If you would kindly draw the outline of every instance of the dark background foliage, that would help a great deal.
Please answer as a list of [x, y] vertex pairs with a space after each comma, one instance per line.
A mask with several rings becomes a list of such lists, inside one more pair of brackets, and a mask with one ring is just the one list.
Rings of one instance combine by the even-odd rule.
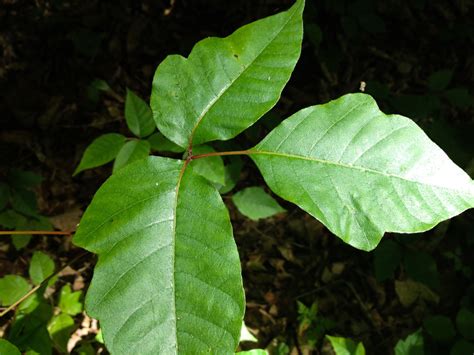
[[[61, 215], [75, 209], [84, 209], [95, 191], [111, 172], [109, 168], [96, 169], [71, 178], [84, 149], [95, 137], [108, 132], [127, 132], [123, 116], [123, 105], [126, 86], [148, 99], [155, 67], [169, 54], [187, 55], [197, 41], [207, 36], [225, 36], [244, 24], [288, 8], [292, 1], [276, 0], [236, 0], [232, 1], [186, 0], [167, 1], [147, 0], [82, 1], [40, 0], [0, 0], [0, 179], [13, 167], [36, 171], [45, 178], [37, 192], [40, 211], [45, 216]], [[418, 329], [429, 314], [443, 314], [454, 319], [461, 304], [472, 308], [472, 272], [464, 272], [466, 267], [472, 271], [472, 211], [421, 236], [387, 236], [405, 250], [386, 281], [377, 282], [374, 272], [374, 253], [363, 253], [344, 245], [318, 223], [287, 203], [281, 202], [290, 211], [286, 217], [251, 222], [238, 214], [229, 201], [243, 265], [248, 307], [246, 320], [251, 329], [257, 329], [261, 347], [282, 342], [303, 351], [312, 340], [319, 342], [323, 329], [316, 335], [301, 327], [296, 301], [319, 306], [318, 320], [311, 323], [314, 329], [324, 323], [330, 333], [363, 340], [370, 353], [389, 353], [397, 340]], [[305, 33], [302, 56], [279, 104], [260, 123], [235, 139], [235, 145], [250, 147], [282, 119], [303, 107], [326, 102], [343, 94], [363, 90], [373, 95], [386, 112], [400, 113], [412, 118], [462, 167], [473, 173], [474, 131], [473, 99], [474, 63], [474, 4], [473, 0], [437, 1], [306, 0]], [[18, 252], [6, 247], [0, 251], [0, 274], [23, 273], [32, 250], [43, 249], [65, 262], [80, 252], [60, 238], [38, 239], [25, 250]], [[401, 305], [398, 284], [413, 279], [427, 285], [441, 297], [437, 303], [421, 298], [407, 306]], [[436, 262], [435, 271], [427, 276], [414, 275], [422, 266], [410, 265], [408, 253], [423, 253]], [[245, 170], [236, 189], [262, 183], [261, 176], [247, 160]], [[90, 256], [82, 272], [87, 284], [94, 258]], [[102, 92], [97, 79], [106, 81], [112, 90]], [[443, 353], [448, 350], [427, 337]], [[0, 324], [7, 330], [9, 320], [1, 320]]]

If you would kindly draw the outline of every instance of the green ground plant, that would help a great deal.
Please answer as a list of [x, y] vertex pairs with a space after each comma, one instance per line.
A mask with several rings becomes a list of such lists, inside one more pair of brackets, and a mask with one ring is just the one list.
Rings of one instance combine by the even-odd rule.
[[[98, 191], [84, 215], [74, 239], [74, 244], [100, 255], [86, 299], [86, 311], [100, 321], [106, 346], [114, 354], [203, 354], [233, 354], [238, 345], [245, 306], [245, 299], [238, 252], [233, 237], [229, 216], [218, 190], [224, 183], [203, 178], [201, 162], [225, 156], [246, 155], [255, 163], [271, 191], [282, 198], [297, 205], [324, 224], [331, 232], [353, 247], [367, 251], [375, 248], [386, 232], [411, 233], [424, 231], [474, 206], [474, 183], [412, 120], [398, 115], [384, 115], [370, 95], [349, 94], [328, 103], [303, 109], [286, 119], [254, 147], [239, 151], [213, 151], [203, 145], [212, 141], [231, 139], [252, 125], [275, 105], [299, 58], [303, 31], [302, 15], [305, 1], [298, 0], [289, 10], [244, 26], [226, 38], [208, 38], [196, 44], [188, 58], [177, 55], [168, 56], [158, 67], [153, 82], [151, 105], [154, 121], [160, 133], [184, 152], [183, 158], [145, 157], [117, 170]], [[146, 126], [140, 119], [128, 123], [133, 133], [145, 136], [153, 131], [148, 118]], [[121, 144], [120, 151], [126, 146], [125, 139], [119, 137]]]

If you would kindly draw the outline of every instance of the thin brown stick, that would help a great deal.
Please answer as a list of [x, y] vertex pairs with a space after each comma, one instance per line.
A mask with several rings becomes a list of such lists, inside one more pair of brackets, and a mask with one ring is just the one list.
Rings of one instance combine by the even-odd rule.
[[46, 278], [38, 285], [34, 287], [19, 299], [16, 301], [11, 305], [4, 309], [0, 314], [0, 318], [15, 308], [22, 302], [28, 298], [32, 295], [52, 278], [56, 276], [60, 273], [67, 267], [73, 264], [89, 253], [85, 252], [73, 259], [65, 265], [60, 270], [55, 273], [52, 274]]
[[52, 235], [70, 235], [74, 233], [73, 231], [50, 231], [30, 230], [22, 230], [8, 231], [0, 230], [0, 235]]

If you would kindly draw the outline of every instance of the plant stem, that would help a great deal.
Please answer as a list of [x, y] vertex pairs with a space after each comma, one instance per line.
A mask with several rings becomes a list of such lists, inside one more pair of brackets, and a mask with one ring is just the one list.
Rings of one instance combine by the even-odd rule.
[[31, 230], [17, 230], [15, 231], [0, 231], [0, 235], [51, 235], [70, 235], [74, 233], [73, 231], [51, 231]]
[[215, 152], [200, 154], [191, 157], [191, 160], [203, 158], [207, 157], [220, 156], [240, 155], [249, 155], [258, 153], [250, 150], [243, 150], [239, 151], [231, 151], [219, 152]]

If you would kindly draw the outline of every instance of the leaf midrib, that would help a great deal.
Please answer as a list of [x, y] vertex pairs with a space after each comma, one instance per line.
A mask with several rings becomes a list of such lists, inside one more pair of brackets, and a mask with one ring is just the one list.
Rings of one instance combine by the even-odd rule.
[[250, 155], [270, 155], [293, 159], [297, 159], [311, 161], [323, 164], [331, 165], [346, 169], [357, 170], [368, 173], [385, 176], [385, 177], [399, 179], [407, 182], [446, 190], [453, 191], [461, 195], [467, 193], [471, 195], [473, 194], [468, 191], [465, 191], [445, 186], [441, 186], [420, 181], [407, 179], [405, 177], [383, 172], [360, 166], [354, 165], [349, 165], [344, 163], [331, 161], [318, 158], [310, 157], [288, 153], [277, 152], [258, 150], [249, 150], [248, 153]]
[[[287, 20], [281, 27], [278, 31], [252, 60], [234, 79], [230, 81], [228, 85], [224, 86], [219, 92], [209, 103], [203, 110], [200, 115], [191, 133], [188, 143], [188, 147], [192, 147], [193, 139], [197, 129], [200, 124], [209, 111], [210, 111], [215, 104], [227, 91], [254, 63], [271, 44], [281, 33], [282, 31], [293, 18], [297, 11], [295, 10]], [[223, 40], [228, 40], [229, 36]]]

